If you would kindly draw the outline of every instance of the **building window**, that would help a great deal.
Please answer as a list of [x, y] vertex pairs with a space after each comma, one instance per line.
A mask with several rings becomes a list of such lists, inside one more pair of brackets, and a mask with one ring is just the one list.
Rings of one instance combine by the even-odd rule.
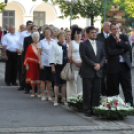
[[45, 12], [34, 12], [34, 25], [36, 25], [40, 27], [41, 26], [42, 27], [45, 23]]
[[8, 24], [10, 26], [11, 25], [15, 25], [15, 11], [11, 10], [7, 10], [3, 11], [3, 28], [5, 24]]

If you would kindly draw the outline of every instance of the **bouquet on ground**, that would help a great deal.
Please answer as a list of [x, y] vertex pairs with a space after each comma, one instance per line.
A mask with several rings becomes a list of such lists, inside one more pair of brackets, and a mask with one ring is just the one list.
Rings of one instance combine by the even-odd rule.
[[82, 93], [80, 93], [76, 96], [67, 98], [67, 102], [69, 107], [72, 107], [77, 109], [78, 110], [82, 110], [83, 108], [83, 103], [82, 105], [83, 101], [83, 97]]
[[119, 95], [117, 96], [108, 97], [106, 98], [107, 97], [103, 98], [102, 96], [101, 101], [101, 102], [100, 106], [96, 107], [94, 107], [94, 114], [97, 116], [107, 119], [114, 119], [118, 120], [123, 119], [128, 115], [133, 115], [134, 113], [134, 109], [131, 105], [130, 103], [126, 103]]

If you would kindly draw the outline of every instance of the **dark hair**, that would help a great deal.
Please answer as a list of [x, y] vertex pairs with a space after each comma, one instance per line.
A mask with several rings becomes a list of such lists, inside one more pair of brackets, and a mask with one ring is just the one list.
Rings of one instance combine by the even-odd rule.
[[27, 25], [30, 23], [34, 24], [33, 23], [32, 21], [27, 21], [26, 24]]
[[31, 28], [32, 31], [34, 27], [37, 27], [38, 30], [38, 26], [36, 25], [32, 25]]
[[122, 28], [121, 31], [125, 30], [126, 32], [126, 28]]
[[74, 40], [74, 35], [77, 34], [81, 34], [82, 32], [82, 28], [80, 28], [76, 26], [77, 27], [73, 27], [71, 30], [71, 40]]
[[92, 26], [90, 26], [86, 28], [86, 33], [88, 33], [92, 30], [96, 30], [96, 28]]
[[118, 24], [116, 22], [112, 22], [114, 23], [111, 23], [110, 28], [110, 30], [113, 25], [114, 25], [114, 26]]

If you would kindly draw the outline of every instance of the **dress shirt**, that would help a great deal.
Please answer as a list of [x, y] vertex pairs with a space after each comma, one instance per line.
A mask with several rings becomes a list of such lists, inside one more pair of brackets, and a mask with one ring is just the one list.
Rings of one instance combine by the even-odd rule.
[[30, 36], [32, 34], [26, 30], [26, 31], [21, 32], [20, 36], [19, 37], [19, 44], [21, 49], [23, 49], [24, 38]]
[[89, 39], [90, 42], [93, 48], [95, 55], [97, 55], [97, 50], [96, 41], [95, 40], [91, 40]]
[[2, 45], [5, 46], [6, 46], [6, 50], [13, 52], [16, 52], [16, 46], [18, 42], [19, 38], [18, 34], [15, 32], [15, 34], [13, 35], [10, 33], [9, 33], [4, 36], [3, 35], [2, 41]]
[[107, 38], [109, 37], [110, 33], [107, 33], [103, 31], [104, 37]]
[[39, 44], [38, 48], [41, 49], [41, 61], [44, 66], [49, 67], [51, 66], [49, 63], [51, 49], [53, 44], [57, 44], [55, 40], [51, 39], [50, 40], [50, 44], [48, 44], [48, 43], [46, 39], [46, 38], [42, 40], [39, 42]]

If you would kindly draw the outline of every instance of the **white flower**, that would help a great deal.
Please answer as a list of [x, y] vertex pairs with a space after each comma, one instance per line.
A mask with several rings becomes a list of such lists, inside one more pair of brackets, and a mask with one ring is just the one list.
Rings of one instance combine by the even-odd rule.
[[117, 110], [121, 110], [121, 107], [119, 106], [117, 106]]
[[117, 109], [112, 107], [111, 110], [114, 111]]

